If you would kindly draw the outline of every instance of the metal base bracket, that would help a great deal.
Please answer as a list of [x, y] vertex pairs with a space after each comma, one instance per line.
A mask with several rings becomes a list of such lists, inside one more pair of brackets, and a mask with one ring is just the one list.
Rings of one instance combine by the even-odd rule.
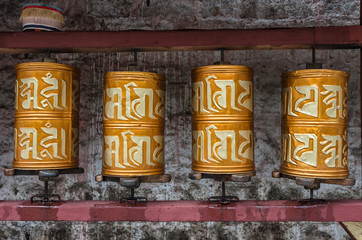
[[56, 194], [40, 194], [36, 195], [32, 195], [30, 199], [31, 203], [39, 203], [43, 205], [45, 205], [57, 202], [61, 202], [61, 198], [60, 195]]
[[310, 191], [310, 195], [309, 199], [307, 199], [299, 200], [298, 203], [305, 205], [322, 204], [326, 203], [326, 201], [322, 199], [314, 199], [314, 190], [318, 190], [320, 188], [320, 184], [330, 184], [346, 186], [353, 186], [355, 183], [355, 179], [351, 178], [341, 179], [330, 179], [310, 178], [306, 178], [294, 176], [282, 173], [279, 171], [273, 171], [272, 173], [272, 177], [275, 178], [285, 178], [290, 179], [295, 181], [297, 185], [304, 186], [304, 188]]
[[59, 169], [55, 169], [33, 170], [28, 170], [8, 168], [5, 168], [4, 171], [5, 176], [38, 176], [40, 181], [44, 181], [44, 193], [31, 196], [30, 202], [43, 205], [50, 205], [53, 203], [62, 201], [60, 195], [56, 194], [49, 194], [48, 182], [53, 181], [61, 174], [79, 174], [84, 173], [84, 169], [82, 168]]
[[133, 204], [141, 203], [145, 203], [149, 200], [145, 197], [136, 197], [134, 196], [134, 192], [135, 188], [129, 188], [130, 190], [130, 196], [128, 197], [121, 197], [120, 202], [120, 203]]
[[245, 173], [221, 174], [206, 173], [200, 172], [193, 172], [189, 174], [189, 178], [193, 180], [209, 179], [213, 179], [216, 181], [221, 181], [222, 185], [221, 184], [222, 190], [222, 195], [220, 196], [211, 196], [208, 200], [209, 203], [218, 203], [222, 205], [226, 205], [234, 202], [238, 202], [239, 198], [236, 196], [227, 196], [226, 193], [226, 189], [225, 182], [247, 182], [251, 181], [251, 177], [255, 175], [255, 171], [251, 172]]
[[225, 182], [229, 181], [230, 182], [247, 182], [251, 181], [251, 177], [255, 176], [255, 171], [247, 173], [220, 174], [207, 173], [199, 172], [192, 172], [189, 174], [189, 178], [193, 180], [209, 179], [213, 179], [216, 181], [220, 181]]
[[211, 196], [208, 200], [209, 203], [218, 203], [222, 205], [226, 205], [231, 203], [234, 202], [238, 202], [239, 200], [240, 199], [236, 196], [227, 196], [226, 194], [226, 190], [225, 181], [222, 181], [222, 186], [221, 184], [222, 190], [222, 195], [220, 196]]
[[208, 199], [209, 204], [210, 203], [218, 203], [222, 205], [227, 205], [234, 202], [238, 202], [239, 200], [240, 199], [236, 196], [213, 196]]
[[139, 187], [141, 183], [166, 183], [171, 181], [171, 174], [155, 175], [135, 176], [131, 177], [115, 176], [100, 175], [102, 174], [95, 176], [95, 180], [98, 182], [103, 182], [107, 181], [112, 182], [118, 182], [121, 186], [129, 189], [130, 191], [130, 196], [128, 197], [121, 197], [120, 202], [121, 203], [133, 204], [140, 203], [144, 203], [148, 201], [146, 197], [135, 197], [134, 194], [135, 188]]
[[56, 177], [60, 175], [61, 174], [80, 174], [84, 173], [84, 169], [83, 168], [79, 168], [59, 169], [53, 169], [33, 170], [18, 169], [10, 168], [5, 168], [4, 171], [4, 175], [7, 176], [29, 175], [40, 175], [44, 176], [48, 175], [51, 176], [58, 175], [54, 177]]
[[305, 189], [316, 190], [320, 188], [320, 184], [330, 184], [346, 186], [353, 186], [355, 183], [355, 179], [351, 178], [341, 179], [330, 179], [310, 178], [306, 178], [294, 176], [282, 173], [279, 171], [273, 171], [272, 173], [272, 177], [275, 178], [285, 178], [290, 179], [295, 181], [297, 185], [305, 186], [304, 187]]
[[171, 176], [170, 174], [156, 175], [133, 176], [132, 177], [116, 176], [100, 175], [102, 174], [95, 176], [95, 180], [98, 182], [110, 181], [113, 182], [118, 182], [124, 187], [128, 187], [137, 188], [142, 183], [166, 183], [171, 181]]

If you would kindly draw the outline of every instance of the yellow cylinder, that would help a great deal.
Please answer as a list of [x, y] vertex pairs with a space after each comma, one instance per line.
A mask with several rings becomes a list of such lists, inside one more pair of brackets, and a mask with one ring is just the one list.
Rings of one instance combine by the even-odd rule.
[[281, 172], [288, 175], [310, 178], [333, 179], [343, 179], [348, 177], [347, 134], [347, 87], [349, 74], [341, 71], [322, 69], [306, 69], [287, 73], [282, 75], [282, 117], [281, 140]]
[[254, 163], [253, 102], [253, 72], [250, 67], [234, 65], [214, 65], [195, 68], [192, 73], [192, 169], [199, 172], [219, 174], [240, 173], [249, 173], [254, 174], [255, 170]]
[[163, 76], [155, 73], [143, 72], [109, 72], [105, 74], [104, 83], [104, 97], [103, 120], [104, 133], [103, 140], [103, 159], [102, 174], [110, 176], [129, 176], [158, 175], [164, 173], [164, 129], [165, 107], [165, 80]]
[[73, 168], [78, 166], [78, 144], [79, 140], [78, 136], [79, 82], [79, 69], [62, 64], [42, 62], [31, 62], [17, 65], [16, 69], [15, 100], [15, 117], [14, 140], [14, 157], [13, 168], [18, 169], [38, 170], [45, 169], [60, 169]]

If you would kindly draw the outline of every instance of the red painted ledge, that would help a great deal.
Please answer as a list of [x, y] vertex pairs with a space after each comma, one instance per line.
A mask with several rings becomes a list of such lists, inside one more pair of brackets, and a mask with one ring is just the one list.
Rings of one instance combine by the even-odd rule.
[[201, 201], [155, 201], [142, 204], [134, 205], [121, 204], [115, 201], [66, 201], [49, 206], [44, 206], [36, 204], [32, 204], [28, 201], [0, 201], [0, 220], [3, 221], [158, 221], [162, 222], [181, 221], [229, 221], [252, 222], [275, 221], [303, 221], [336, 222], [347, 221], [362, 222], [362, 200], [328, 200], [327, 203], [319, 204], [303, 205], [295, 201], [242, 201], [223, 206], [218, 204]]
[[100, 52], [131, 51], [135, 49], [142, 51], [214, 50], [219, 49], [283, 49], [310, 48], [314, 46], [318, 48], [358, 48], [362, 46], [362, 26], [336, 26], [331, 27], [290, 28], [272, 29], [232, 29], [198, 30], [200, 29], [186, 30], [154, 31], [143, 31], [139, 30], [127, 31], [67, 32], [0, 32], [0, 53], [44, 52], [50, 50], [54, 52]]

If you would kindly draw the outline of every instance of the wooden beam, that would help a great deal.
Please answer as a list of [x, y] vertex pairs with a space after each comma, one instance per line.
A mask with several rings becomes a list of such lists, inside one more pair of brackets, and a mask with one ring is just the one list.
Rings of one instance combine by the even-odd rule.
[[362, 222], [362, 200], [329, 200], [324, 203], [311, 203], [303, 204], [297, 201], [241, 201], [224, 205], [202, 201], [158, 201], [135, 204], [122, 204], [117, 201], [64, 201], [50, 205], [32, 204], [28, 201], [0, 201], [0, 220], [3, 221], [156, 221], [165, 222], [176, 221], [180, 222], [187, 221], [228, 221], [251, 222], [284, 221], [303, 221], [336, 222], [347, 221]]
[[328, 48], [358, 48], [362, 47], [362, 26], [347, 26], [345, 27], [319, 27], [315, 28], [315, 43], [317, 47]]
[[138, 31], [98, 32], [6, 32], [0, 33], [0, 53], [13, 53], [46, 52], [50, 50], [53, 52], [103, 52], [126, 51], [138, 50], [139, 51], [158, 51], [201, 50], [232, 49], [280, 49], [311, 48], [314, 44], [318, 48], [358, 48], [362, 46], [362, 26], [345, 26], [343, 27], [326, 27], [304, 28], [277, 29], [215, 30], [183, 30], [161, 31]]
[[353, 239], [351, 240], [358, 240], [362, 239], [362, 222], [340, 222], [340, 224], [351, 238]]

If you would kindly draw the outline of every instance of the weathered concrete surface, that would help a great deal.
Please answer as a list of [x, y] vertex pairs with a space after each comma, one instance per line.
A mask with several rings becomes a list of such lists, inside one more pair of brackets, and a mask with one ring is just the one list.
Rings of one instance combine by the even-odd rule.
[[95, 223], [75, 222], [50, 222], [37, 224], [35, 232], [34, 226], [24, 222], [9, 222], [6, 229], [0, 229], [0, 239], [60, 239], [83, 240], [87, 239], [112, 240], [130, 239], [153, 240], [163, 239], [172, 240], [197, 240], [201, 239], [220, 240], [234, 240], [238, 239], [257, 240], [294, 239], [305, 239], [322, 240], [329, 239], [333, 240], [338, 239], [349, 239], [341, 233], [340, 229], [336, 229], [332, 224], [326, 223], [313, 223], [309, 224], [301, 223], [251, 223], [239, 224], [230, 222], [224, 223], [207, 222], [197, 223], [193, 222], [183, 223], [156, 223], [146, 222], [141, 224], [133, 222], [123, 222], [122, 224], [111, 222], [99, 222]]
[[[192, 29], [196, 28], [205, 29], [225, 28], [234, 29], [252, 28], [325, 26], [332, 25], [355, 25], [359, 23], [359, 1], [319, 0], [302, 0], [298, 1], [272, 0], [256, 0], [238, 1], [218, 0], [202, 1], [190, 0], [176, 1], [150, 0], [150, 6], [147, 6], [147, 0], [118, 0], [112, 1], [82, 0], [76, 1], [58, 0], [36, 2], [45, 2], [64, 9], [66, 20], [65, 30], [121, 30], [138, 29], [151, 30]], [[5, 0], [0, 3], [1, 12], [0, 17], [2, 24], [0, 31], [15, 31], [21, 27], [18, 20], [22, 5], [30, 1], [15, 1]]]
[[[171, 29], [198, 28], [250, 28], [339, 25], [359, 24], [359, 1], [241, 1], [162, 1], [150, 0], [150, 7], [146, 7], [146, 1], [50, 1], [50, 3], [63, 8], [67, 17], [66, 30]], [[203, 239], [349, 239], [343, 229], [336, 223], [149, 223], [137, 223], [121, 222], [117, 223], [21, 222], [1, 222], [0, 239]], [[280, 140], [280, 75], [284, 72], [303, 68], [311, 59], [311, 51], [302, 50], [225, 51], [225, 59], [234, 63], [254, 67], [255, 111], [255, 161], [258, 172], [251, 183], [227, 183], [228, 192], [235, 194], [241, 199], [294, 199], [307, 197], [309, 193], [289, 180], [271, 179], [271, 171], [279, 168]], [[190, 107], [191, 69], [198, 66], [208, 65], [220, 59], [220, 52], [151, 52], [139, 54], [139, 62], [146, 71], [155, 71], [167, 76], [166, 156], [166, 171], [174, 176], [171, 183], [155, 185], [147, 184], [140, 187], [137, 192], [147, 196], [150, 200], [163, 199], [200, 199], [220, 193], [220, 185], [212, 181], [192, 181], [187, 178], [191, 165], [191, 126]], [[132, 53], [115, 53], [111, 54], [56, 54], [58, 62], [81, 67], [80, 163], [87, 173], [76, 176], [63, 176], [56, 182], [54, 191], [61, 194], [64, 199], [117, 199], [126, 192], [114, 183], [96, 183], [93, 177], [101, 172], [102, 142], [102, 97], [103, 73], [112, 70], [127, 70], [127, 65], [133, 58]], [[341, 199], [346, 198], [361, 198], [361, 153], [359, 81], [359, 50], [318, 50], [316, 60], [324, 63], [324, 67], [350, 72], [348, 111], [349, 162], [351, 174], [358, 181], [354, 187], [323, 186], [316, 193], [317, 197]], [[15, 65], [26, 61], [41, 61], [43, 54], [2, 54], [0, 60], [0, 167], [11, 166], [13, 155], [14, 94]], [[34, 177], [5, 177], [0, 173], [0, 191], [2, 199], [26, 199], [41, 190], [41, 183]], [[21, 5], [26, 2], [4, 0], [0, 4], [0, 31], [19, 31], [21, 27], [18, 21]]]

